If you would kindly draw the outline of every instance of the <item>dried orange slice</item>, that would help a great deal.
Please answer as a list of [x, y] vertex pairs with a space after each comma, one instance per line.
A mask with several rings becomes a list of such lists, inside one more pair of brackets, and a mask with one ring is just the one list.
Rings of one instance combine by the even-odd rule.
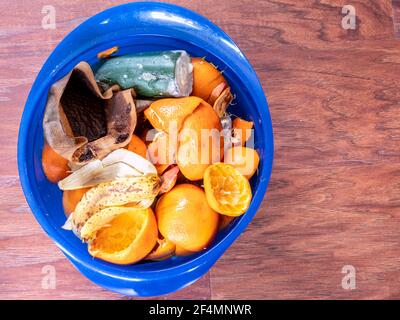
[[252, 194], [250, 185], [247, 179], [236, 169], [231, 165], [223, 163], [216, 163], [209, 166], [204, 173], [204, 187], [208, 203], [213, 209], [221, 214], [232, 216], [238, 216], [246, 212], [251, 202]]
[[124, 207], [114, 209], [122, 211], [118, 215], [97, 231], [95, 238], [89, 245], [89, 253], [95, 257], [109, 262], [123, 265], [132, 264], [146, 257], [152, 250], [156, 244], [158, 236], [158, 231], [156, 219], [151, 209], [139, 209]]

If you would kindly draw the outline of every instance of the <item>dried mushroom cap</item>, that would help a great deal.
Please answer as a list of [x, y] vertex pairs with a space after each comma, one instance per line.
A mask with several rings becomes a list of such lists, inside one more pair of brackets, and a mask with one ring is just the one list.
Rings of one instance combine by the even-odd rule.
[[54, 150], [73, 164], [83, 164], [96, 159], [102, 159], [113, 150], [123, 147], [129, 143], [136, 125], [136, 109], [131, 90], [119, 91], [119, 86], [114, 86], [102, 92], [96, 82], [90, 66], [85, 62], [80, 62], [71, 72], [52, 86], [49, 93], [43, 123], [45, 139]]

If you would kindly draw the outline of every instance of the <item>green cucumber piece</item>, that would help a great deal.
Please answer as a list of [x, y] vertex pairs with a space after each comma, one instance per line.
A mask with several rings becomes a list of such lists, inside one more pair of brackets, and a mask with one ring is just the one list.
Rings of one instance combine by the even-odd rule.
[[176, 51], [149, 52], [120, 56], [107, 60], [100, 66], [95, 75], [96, 81], [110, 85], [118, 84], [123, 89], [133, 88], [138, 96], [159, 98], [162, 97], [182, 97], [189, 96], [192, 90], [193, 80], [191, 58], [184, 50], [174, 50]]

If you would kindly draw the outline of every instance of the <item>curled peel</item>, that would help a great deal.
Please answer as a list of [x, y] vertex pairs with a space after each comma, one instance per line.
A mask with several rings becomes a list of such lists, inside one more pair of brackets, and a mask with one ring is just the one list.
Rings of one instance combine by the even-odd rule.
[[224, 89], [217, 99], [215, 101], [213, 105], [214, 110], [216, 111], [219, 116], [219, 117], [223, 117], [225, 113], [227, 108], [232, 101], [233, 100], [233, 96], [230, 90], [230, 87], [226, 87], [228, 88]]
[[71, 190], [95, 186], [96, 185], [101, 183], [110, 182], [118, 178], [121, 178], [133, 176], [139, 176], [145, 174], [156, 174], [157, 170], [151, 162], [136, 154], [125, 149], [118, 149], [111, 153], [102, 160], [97, 160], [90, 162], [77, 170], [67, 177], [59, 182], [58, 185], [61, 190]]
[[115, 46], [100, 52], [97, 54], [97, 58], [99, 59], [103, 59], [107, 58], [118, 51], [119, 49], [119, 47], [117, 46]]
[[177, 166], [175, 166], [165, 172], [163, 174], [161, 177], [161, 181], [160, 194], [161, 194], [165, 193], [169, 191], [175, 186], [177, 179], [179, 171], [179, 167]]
[[129, 151], [125, 149], [119, 149], [114, 151], [102, 160], [103, 165], [106, 167], [112, 164], [120, 162], [127, 164], [143, 174], [156, 174], [157, 170], [151, 162], [137, 154], [133, 152]]
[[210, 105], [214, 105], [215, 102], [222, 93], [227, 87], [227, 83], [223, 82], [222, 82], [214, 88], [210, 95], [210, 96], [207, 101]]

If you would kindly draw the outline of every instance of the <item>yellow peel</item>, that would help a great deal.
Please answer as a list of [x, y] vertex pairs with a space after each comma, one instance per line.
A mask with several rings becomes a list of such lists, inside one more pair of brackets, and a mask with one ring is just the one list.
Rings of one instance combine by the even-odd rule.
[[[123, 207], [110, 207], [101, 210], [97, 212], [88, 219], [82, 228], [80, 232], [81, 240], [89, 242], [95, 239], [96, 233], [98, 230], [105, 226], [110, 222], [111, 222], [113, 218], [120, 214], [125, 213], [127, 209]], [[134, 208], [130, 208], [129, 210], [134, 210]], [[140, 210], [142, 209], [137, 209]]]
[[203, 179], [205, 193], [208, 203], [212, 209], [221, 214], [236, 217], [246, 212], [250, 204], [252, 197], [251, 187], [247, 179], [235, 168], [232, 165], [223, 163], [216, 163], [209, 166], [204, 173], [204, 181]]

